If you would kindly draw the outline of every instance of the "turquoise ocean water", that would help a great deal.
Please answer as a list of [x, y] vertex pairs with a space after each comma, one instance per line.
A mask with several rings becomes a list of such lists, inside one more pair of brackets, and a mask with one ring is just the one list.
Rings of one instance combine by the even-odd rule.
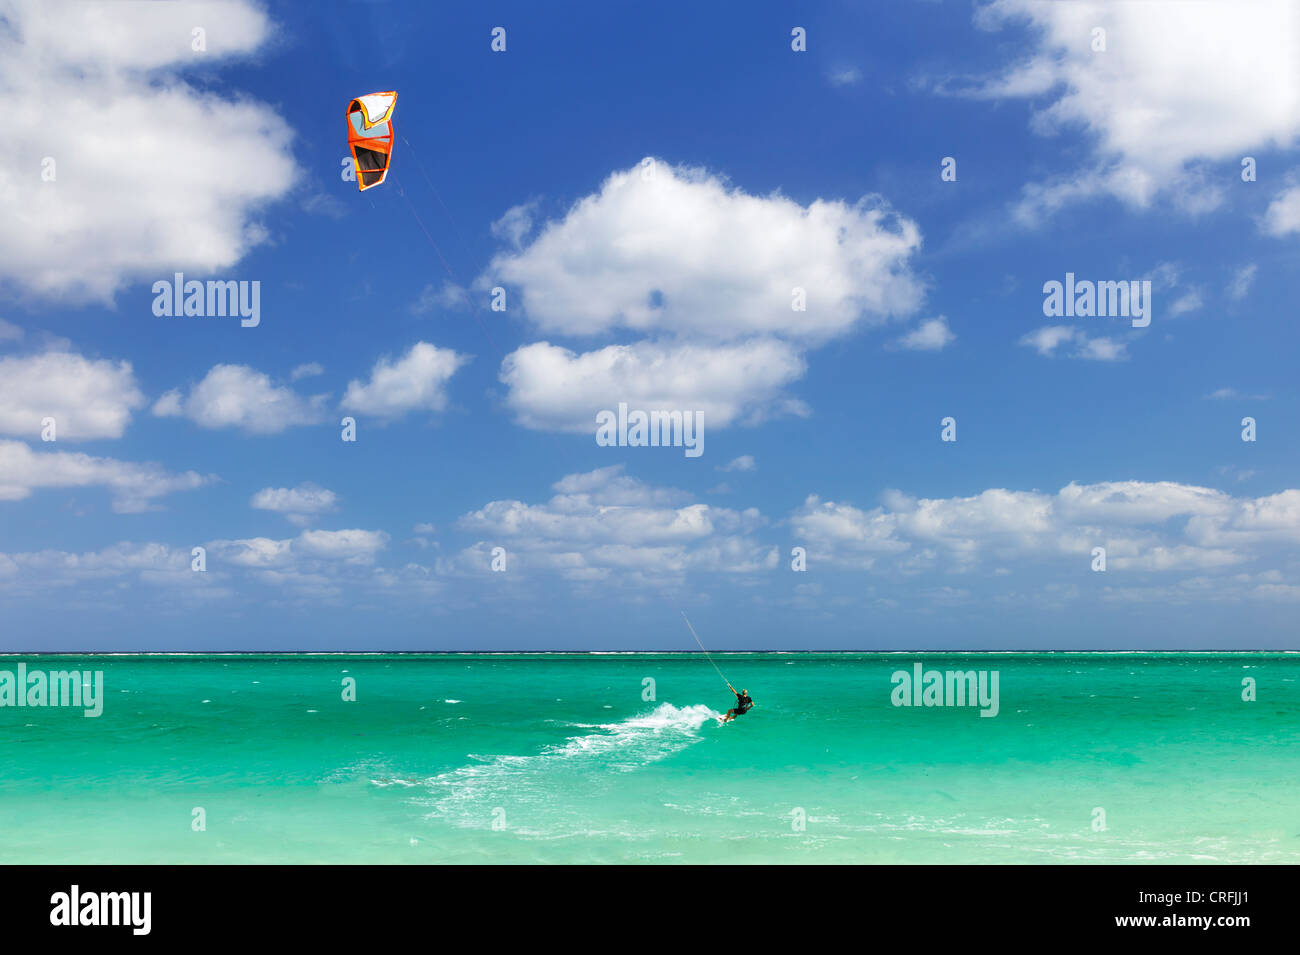
[[[981, 654], [762, 654], [714, 655], [735, 686], [748, 688], [757, 706], [737, 722], [719, 727], [713, 717], [731, 705], [730, 692], [699, 654], [0, 656], [0, 670], [103, 670], [105, 705], [98, 719], [72, 709], [0, 707], [0, 863], [486, 862], [913, 863], [1300, 862], [1300, 655], [1275, 653]], [[974, 707], [895, 707], [890, 675], [919, 661], [928, 669], [998, 671], [999, 714], [987, 719]], [[1245, 677], [1255, 679], [1257, 701], [1241, 700]], [[356, 680], [356, 701], [343, 701], [345, 677]], [[193, 831], [194, 809], [202, 808], [207, 828]]]

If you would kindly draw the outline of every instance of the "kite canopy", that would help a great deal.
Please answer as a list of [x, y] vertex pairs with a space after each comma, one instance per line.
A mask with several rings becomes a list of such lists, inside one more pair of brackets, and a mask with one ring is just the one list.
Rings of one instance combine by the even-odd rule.
[[370, 94], [352, 99], [348, 109], [348, 139], [355, 165], [356, 178], [360, 191], [383, 183], [388, 170], [393, 144], [393, 131], [391, 119], [397, 94], [395, 90]]

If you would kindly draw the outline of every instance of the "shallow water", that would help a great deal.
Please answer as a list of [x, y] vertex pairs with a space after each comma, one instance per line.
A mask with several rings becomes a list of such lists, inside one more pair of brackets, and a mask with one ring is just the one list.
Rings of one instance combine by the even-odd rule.
[[[701, 656], [684, 654], [176, 656], [22, 657], [29, 670], [103, 670], [105, 705], [98, 719], [69, 708], [0, 707], [0, 862], [1300, 862], [1300, 796], [1295, 785], [1300, 722], [1300, 655], [1161, 653], [1157, 654], [724, 654], [716, 658], [734, 684], [750, 689], [756, 708], [733, 724], [718, 726], [715, 716], [732, 704], [729, 692]], [[919, 661], [928, 669], [998, 671], [999, 715], [981, 718], [978, 706], [893, 706], [891, 675]], [[1256, 680], [1258, 700], [1242, 701], [1243, 677]], [[356, 702], [343, 701], [343, 679], [356, 679]], [[15, 671], [19, 657], [4, 657], [0, 669]], [[193, 829], [198, 807], [207, 828]]]

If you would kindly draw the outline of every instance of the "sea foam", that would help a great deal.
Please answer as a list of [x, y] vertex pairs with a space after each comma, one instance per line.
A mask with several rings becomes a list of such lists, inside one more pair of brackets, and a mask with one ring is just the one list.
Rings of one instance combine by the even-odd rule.
[[529, 825], [513, 829], [518, 832], [535, 831], [541, 813], [547, 817], [545, 833], [552, 836], [588, 830], [589, 817], [571, 819], [572, 827], [556, 816], [564, 814], [561, 796], [586, 787], [592, 796], [613, 773], [634, 772], [702, 740], [701, 727], [720, 715], [704, 704], [680, 707], [664, 702], [651, 711], [618, 722], [590, 725], [595, 732], [570, 737], [566, 742], [545, 747], [534, 756], [470, 754], [476, 762], [429, 779], [428, 787], [434, 798], [431, 815], [465, 827], [486, 827], [492, 823], [492, 809], [500, 803], [533, 809], [523, 814]]

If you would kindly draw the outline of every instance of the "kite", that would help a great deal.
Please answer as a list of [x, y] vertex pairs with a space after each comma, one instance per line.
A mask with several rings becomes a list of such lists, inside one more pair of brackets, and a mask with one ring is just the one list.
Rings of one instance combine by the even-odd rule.
[[352, 99], [348, 109], [348, 139], [355, 166], [356, 180], [361, 191], [383, 183], [388, 171], [394, 137], [391, 119], [397, 94], [395, 90], [370, 94]]

